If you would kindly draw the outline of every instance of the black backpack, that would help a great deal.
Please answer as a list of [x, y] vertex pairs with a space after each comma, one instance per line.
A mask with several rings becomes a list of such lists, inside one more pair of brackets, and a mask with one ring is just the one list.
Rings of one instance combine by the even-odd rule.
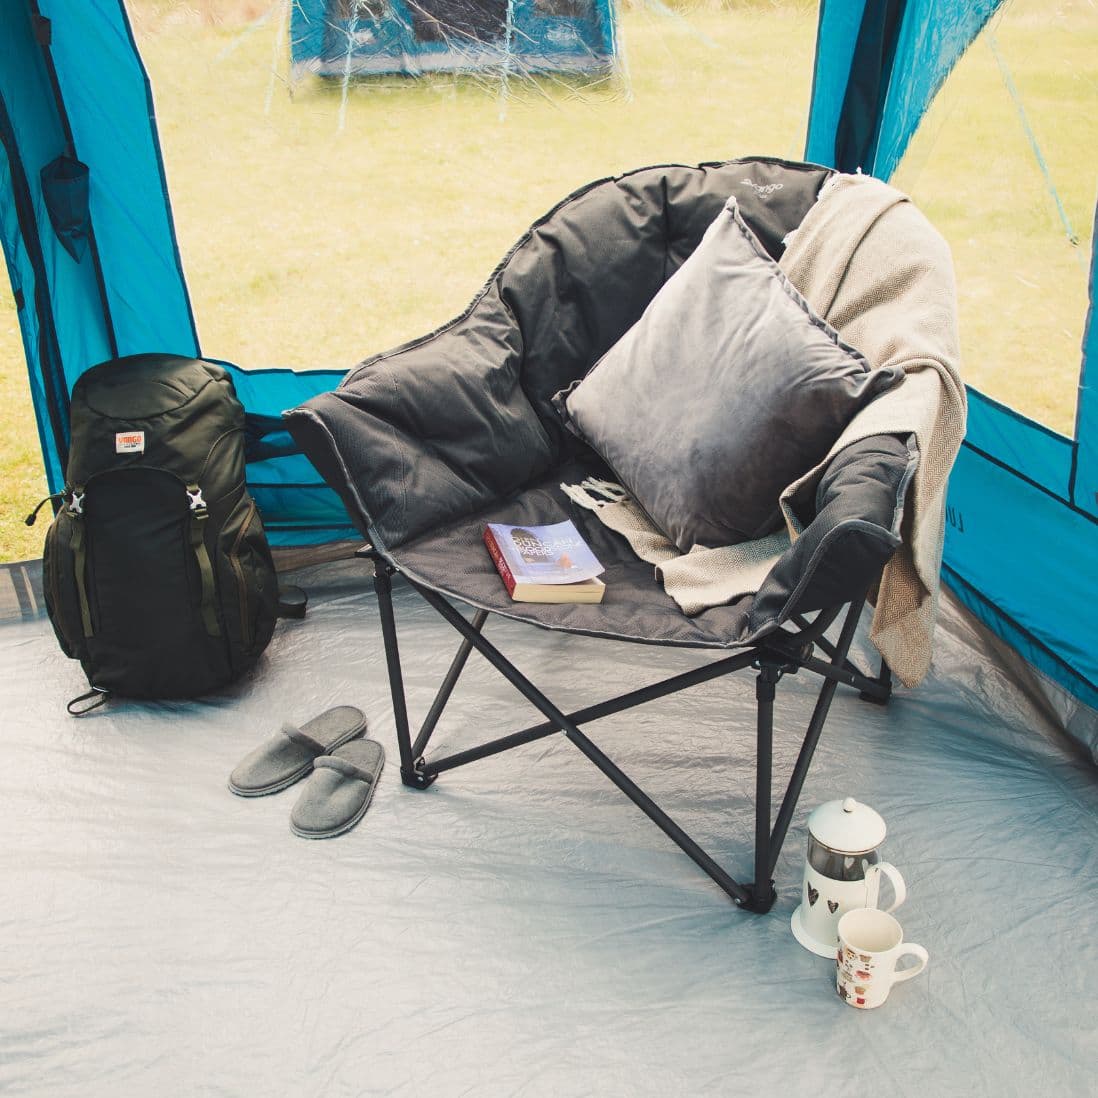
[[110, 361], [89, 370], [77, 380], [70, 401], [71, 442], [63, 502], [47, 533], [43, 559], [45, 603], [60, 645], [68, 657], [79, 660], [94, 691], [85, 698], [114, 693], [137, 698], [184, 698], [206, 693], [232, 681], [253, 665], [270, 640], [278, 611], [278, 584], [272, 558], [257, 509], [245, 486], [244, 413], [226, 369], [206, 361], [147, 353]]

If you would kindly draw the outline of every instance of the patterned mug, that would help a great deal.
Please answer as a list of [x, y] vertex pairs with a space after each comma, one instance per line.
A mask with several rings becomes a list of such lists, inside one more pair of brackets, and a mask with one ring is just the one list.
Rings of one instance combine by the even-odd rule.
[[[875, 908], [855, 908], [844, 914], [838, 924], [839, 945], [836, 964], [836, 992], [848, 1005], [861, 1009], [873, 1008], [884, 1004], [893, 985], [910, 979], [922, 972], [928, 964], [928, 953], [921, 945], [903, 942], [902, 928], [894, 916]], [[900, 959], [909, 955], [916, 957], [916, 964], [901, 970], [896, 967]]]

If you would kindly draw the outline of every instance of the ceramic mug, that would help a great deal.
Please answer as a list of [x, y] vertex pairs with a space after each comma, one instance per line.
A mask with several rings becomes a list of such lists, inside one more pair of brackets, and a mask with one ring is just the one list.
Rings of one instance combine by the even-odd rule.
[[[928, 953], [922, 946], [912, 943], [904, 943], [902, 928], [894, 916], [875, 908], [855, 908], [843, 915], [838, 924], [839, 945], [836, 964], [836, 986], [838, 994], [847, 1004], [860, 1009], [873, 1008], [884, 1004], [893, 985], [910, 979], [922, 972], [928, 964]], [[896, 964], [905, 956], [915, 956], [916, 964], [899, 970]]]

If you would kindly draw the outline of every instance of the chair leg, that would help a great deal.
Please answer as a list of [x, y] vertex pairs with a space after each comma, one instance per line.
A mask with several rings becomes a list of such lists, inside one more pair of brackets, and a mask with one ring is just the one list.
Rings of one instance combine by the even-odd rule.
[[[463, 639], [459, 648], [452, 661], [411, 750], [412, 757], [417, 760], [423, 754], [470, 655], [473, 649], [471, 640]], [[479, 633], [483, 629], [488, 617], [488, 611], [478, 610], [474, 616], [471, 627]]]
[[[431, 766], [416, 756], [418, 744], [411, 741], [400, 663], [391, 594], [391, 567], [375, 558], [375, 581], [400, 751], [402, 781], [413, 788], [426, 789], [441, 772], [560, 731], [742, 908], [759, 914], [770, 911], [777, 898], [772, 875], [813, 754], [838, 683], [873, 688], [876, 695], [887, 691], [891, 680], [886, 668], [877, 680], [845, 667], [863, 600], [851, 603], [830, 663], [813, 658], [808, 649], [759, 648], [571, 714], [564, 714], [482, 635], [484, 614], [478, 613], [471, 623], [438, 593], [411, 580], [406, 580], [464, 639], [432, 709], [441, 710], [469, 653], [475, 649], [548, 719], [541, 724], [448, 757]], [[750, 885], [737, 882], [578, 728], [580, 724], [750, 665], [756, 667], [757, 725], [755, 855], [754, 877]], [[809, 669], [825, 679], [772, 831], [771, 826], [773, 763], [773, 715], [777, 683], [785, 674]]]
[[750, 901], [741, 905], [754, 912], [763, 913], [768, 912], [777, 898], [771, 874], [771, 816], [773, 741], [773, 715], [777, 684], [786, 668], [778, 661], [761, 659], [757, 665], [759, 669], [756, 680], [757, 724], [754, 881], [750, 889]]
[[402, 780], [405, 785], [419, 789], [426, 789], [436, 778], [422, 774], [413, 751], [399, 652], [392, 599], [391, 566], [379, 559], [375, 559], [373, 581], [378, 603], [396, 730]]
[[[772, 834], [769, 866], [771, 875], [775, 872], [776, 864], [795, 810], [838, 685], [838, 679], [824, 679], [782, 802], [780, 806]], [[850, 604], [837, 644], [832, 648], [833, 666], [844, 665], [856, 631], [864, 599]]]
[[743, 906], [750, 901], [750, 889], [736, 881], [720, 866], [673, 820], [602, 752], [571, 720], [443, 598], [433, 591], [409, 581], [429, 604], [481, 653], [483, 657], [559, 730], [726, 892]]

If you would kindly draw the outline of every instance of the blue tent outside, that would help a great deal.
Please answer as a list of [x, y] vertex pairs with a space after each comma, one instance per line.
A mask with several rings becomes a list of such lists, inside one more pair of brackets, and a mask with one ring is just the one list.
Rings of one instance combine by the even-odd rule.
[[555, 71], [584, 72], [605, 70], [616, 57], [614, 0], [366, 0], [295, 0], [292, 11], [290, 40], [293, 72], [337, 76], [390, 73], [418, 74], [431, 71], [465, 71], [513, 67], [522, 72]]
[[[176, 245], [147, 80], [121, 0], [0, 0], [0, 237], [19, 313], [43, 455], [51, 491], [61, 488], [67, 441], [67, 400], [74, 381], [89, 366], [115, 355], [157, 350], [194, 356], [201, 352]], [[961, 600], [1037, 667], [1091, 706], [1098, 707], [1098, 658], [1086, 609], [1098, 602], [1098, 576], [1094, 568], [1098, 512], [1098, 338], [1093, 275], [1075, 437], [1062, 436], [971, 390], [968, 434], [951, 483], [944, 575]], [[806, 157], [816, 161], [889, 178], [942, 81], [1001, 0], [976, 0], [964, 6], [940, 0], [822, 0]], [[266, 454], [249, 465], [249, 480], [275, 544], [312, 544], [354, 535], [341, 505], [312, 468], [277, 431], [265, 439]], [[247, 371], [231, 366], [242, 401], [257, 424], [271, 424], [282, 410], [337, 384], [339, 372]]]

